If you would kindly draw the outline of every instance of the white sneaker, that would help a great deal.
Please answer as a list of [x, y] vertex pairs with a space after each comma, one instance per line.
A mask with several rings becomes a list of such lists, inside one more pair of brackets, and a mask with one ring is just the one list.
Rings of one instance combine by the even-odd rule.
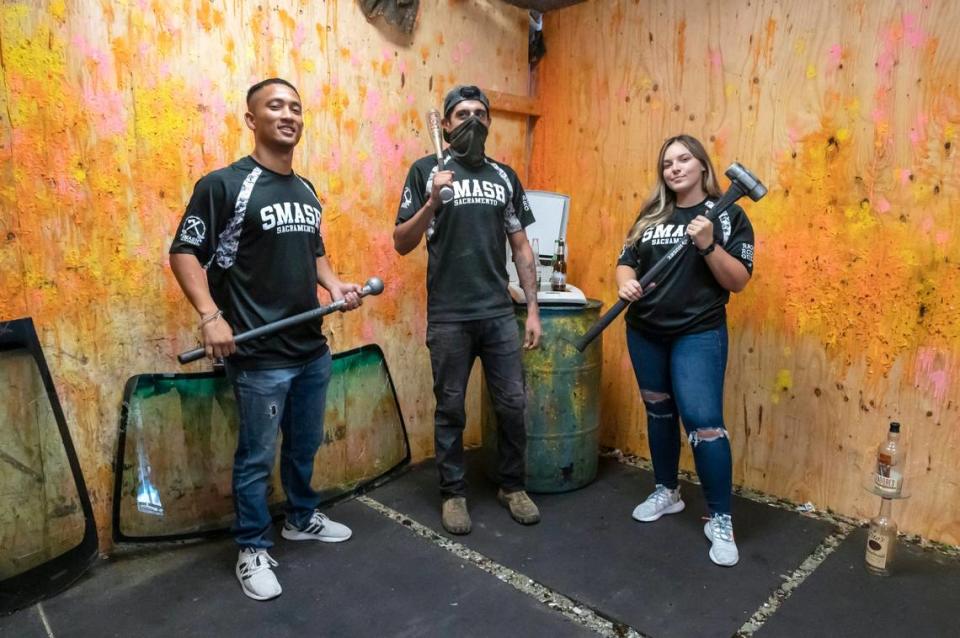
[[735, 543], [731, 516], [727, 514], [715, 514], [705, 523], [704, 532], [707, 538], [711, 541], [712, 545], [708, 555], [715, 564], [728, 567], [735, 565], [739, 559], [738, 549]]
[[662, 515], [681, 512], [686, 506], [681, 499], [679, 489], [670, 490], [661, 484], [657, 484], [654, 492], [642, 503], [633, 510], [632, 516], [635, 520], [643, 522], [652, 522], [658, 520]]
[[282, 593], [282, 589], [272, 569], [279, 564], [265, 550], [248, 547], [240, 550], [235, 572], [245, 594], [252, 599], [263, 601], [277, 597]]
[[306, 526], [300, 529], [285, 521], [281, 534], [284, 538], [297, 541], [304, 540], [317, 540], [323, 542], [333, 543], [347, 541], [352, 535], [351, 529], [344, 525], [331, 520], [325, 515], [315, 510]]

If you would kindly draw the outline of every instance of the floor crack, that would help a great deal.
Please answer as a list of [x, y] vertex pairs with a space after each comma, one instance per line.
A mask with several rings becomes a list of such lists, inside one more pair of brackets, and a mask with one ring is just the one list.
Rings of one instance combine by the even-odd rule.
[[523, 574], [503, 565], [476, 551], [448, 538], [408, 516], [368, 496], [358, 496], [356, 500], [445, 550], [472, 564], [564, 616], [568, 619], [603, 636], [614, 638], [650, 638], [631, 627], [608, 618], [596, 610], [548, 587]]
[[798, 568], [785, 577], [783, 582], [740, 628], [734, 636], [738, 638], [745, 638], [753, 635], [780, 607], [792, 594], [839, 546], [854, 531], [855, 527], [844, 524], [823, 540], [801, 564]]

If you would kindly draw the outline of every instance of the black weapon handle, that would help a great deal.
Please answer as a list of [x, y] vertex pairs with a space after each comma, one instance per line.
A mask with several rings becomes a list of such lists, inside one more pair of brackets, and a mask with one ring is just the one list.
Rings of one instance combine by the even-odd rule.
[[586, 348], [627, 306], [629, 303], [619, 297], [615, 304], [595, 322], [581, 338], [574, 343], [577, 350], [583, 352]]

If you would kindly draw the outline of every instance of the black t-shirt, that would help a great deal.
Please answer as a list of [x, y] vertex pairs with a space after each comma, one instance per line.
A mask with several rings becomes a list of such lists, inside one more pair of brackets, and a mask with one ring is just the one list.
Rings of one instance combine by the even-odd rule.
[[[316, 259], [326, 253], [319, 228], [322, 208], [312, 184], [294, 173], [282, 175], [269, 170], [247, 156], [222, 169], [211, 173], [198, 180], [169, 252], [194, 254], [206, 271], [212, 296], [235, 334], [318, 307]], [[296, 366], [324, 354], [326, 343], [319, 319], [279, 332], [272, 336], [240, 344], [230, 363], [244, 369], [263, 369]]]
[[[692, 246], [674, 260], [656, 279], [657, 286], [639, 300], [629, 305], [625, 319], [629, 326], [647, 333], [668, 336], [693, 333], [718, 327], [725, 322], [725, 306], [729, 299], [729, 292], [717, 282], [703, 257]], [[693, 207], [683, 208], [677, 207], [665, 222], [647, 229], [635, 244], [624, 247], [616, 264], [633, 267], [639, 278], [663, 256], [685, 237], [687, 224], [699, 215], [707, 215], [706, 201]], [[750, 222], [743, 210], [734, 203], [714, 221], [714, 237], [717, 244], [742, 263], [751, 274], [753, 269], [754, 235]]]
[[[514, 314], [513, 305], [507, 289], [506, 254], [507, 235], [518, 232], [533, 222], [534, 218], [523, 189], [515, 172], [508, 166], [486, 158], [483, 164], [475, 168], [459, 163], [446, 152], [444, 169], [454, 171], [454, 199], [440, 208], [426, 233], [428, 256], [427, 286], [428, 294], [428, 321], [439, 322], [478, 320]], [[396, 219], [397, 224], [407, 221], [426, 203], [437, 167], [436, 155], [430, 155], [416, 161], [411, 167], [405, 183]]]

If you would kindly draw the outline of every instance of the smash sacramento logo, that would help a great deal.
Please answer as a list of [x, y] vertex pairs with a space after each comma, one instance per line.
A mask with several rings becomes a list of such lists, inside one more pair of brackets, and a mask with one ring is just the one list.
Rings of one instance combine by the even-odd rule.
[[199, 218], [195, 216], [188, 216], [184, 221], [180, 235], [180, 241], [199, 247], [205, 238], [206, 230], [205, 223]]

